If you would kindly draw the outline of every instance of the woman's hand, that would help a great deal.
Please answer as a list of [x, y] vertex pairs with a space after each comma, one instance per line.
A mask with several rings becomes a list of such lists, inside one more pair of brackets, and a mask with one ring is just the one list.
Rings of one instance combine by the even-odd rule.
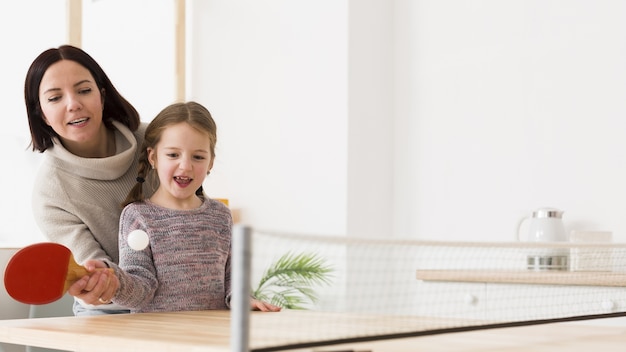
[[97, 260], [87, 260], [83, 265], [90, 274], [86, 275], [70, 286], [68, 293], [73, 296], [80, 299], [88, 304], [94, 305], [109, 304], [114, 296], [119, 286], [119, 281], [113, 270], [95, 270], [98, 269], [105, 269], [109, 267], [103, 261]]
[[281, 310], [281, 307], [276, 306], [272, 304], [265, 302], [252, 298], [251, 301], [251, 309], [256, 311], [271, 312], [277, 312]]

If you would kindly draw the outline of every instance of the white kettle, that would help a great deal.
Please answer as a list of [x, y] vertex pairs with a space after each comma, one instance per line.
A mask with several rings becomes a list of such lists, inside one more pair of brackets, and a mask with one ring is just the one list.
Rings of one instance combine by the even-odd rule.
[[[563, 211], [555, 208], [539, 208], [532, 213], [532, 217], [523, 217], [518, 221], [516, 235], [518, 241], [525, 241], [539, 243], [564, 242], [568, 240], [562, 219]], [[568, 270], [569, 264], [569, 251], [565, 248], [550, 246], [544, 248], [540, 247], [531, 248], [527, 254], [527, 268], [533, 270]], [[520, 235], [522, 224], [529, 219], [528, 234], [527, 238], [524, 238]]]
[[[566, 241], [568, 240], [562, 219], [564, 211], [554, 208], [539, 208], [532, 213], [532, 217], [522, 217], [517, 224], [517, 240], [520, 241], [526, 240], [532, 242], [555, 242]], [[520, 234], [522, 226], [525, 220], [529, 220], [528, 236], [525, 240]]]

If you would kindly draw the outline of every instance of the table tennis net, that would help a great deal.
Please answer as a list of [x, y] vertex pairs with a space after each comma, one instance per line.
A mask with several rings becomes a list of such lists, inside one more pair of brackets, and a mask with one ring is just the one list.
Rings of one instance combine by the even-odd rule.
[[[481, 329], [620, 316], [626, 314], [626, 244], [576, 243], [466, 243], [285, 234], [254, 230], [252, 237], [251, 279], [252, 288], [261, 299], [290, 307], [279, 314], [250, 312], [250, 350], [255, 351], [276, 351], [334, 344], [406, 337]], [[295, 321], [285, 318], [294, 310], [307, 312]]]

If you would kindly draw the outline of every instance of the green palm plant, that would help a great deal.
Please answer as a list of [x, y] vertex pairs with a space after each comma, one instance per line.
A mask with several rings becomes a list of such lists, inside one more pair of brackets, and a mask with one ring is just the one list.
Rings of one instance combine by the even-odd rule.
[[330, 274], [333, 269], [328, 265], [324, 259], [315, 254], [307, 253], [296, 254], [289, 252], [279, 258], [278, 260], [265, 270], [257, 286], [253, 291], [253, 296], [260, 300], [265, 301], [284, 308], [291, 309], [305, 309], [305, 304], [317, 302], [318, 297], [313, 287], [322, 284], [330, 284]]

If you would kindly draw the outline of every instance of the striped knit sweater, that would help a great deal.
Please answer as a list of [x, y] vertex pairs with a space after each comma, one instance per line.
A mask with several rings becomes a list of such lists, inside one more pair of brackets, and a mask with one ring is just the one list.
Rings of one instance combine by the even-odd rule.
[[[175, 210], [162, 207], [147, 200], [130, 204], [123, 210], [120, 221], [120, 233], [119, 240], [120, 262], [116, 271], [121, 286], [112, 301], [116, 304], [130, 308], [131, 312], [178, 311], [221, 309], [229, 308], [230, 288], [230, 257], [232, 218], [229, 210], [223, 203], [207, 198], [199, 208], [188, 210]], [[135, 229], [142, 229], [148, 234], [149, 244], [145, 249], [138, 251], [131, 249], [127, 242], [128, 234]]]

